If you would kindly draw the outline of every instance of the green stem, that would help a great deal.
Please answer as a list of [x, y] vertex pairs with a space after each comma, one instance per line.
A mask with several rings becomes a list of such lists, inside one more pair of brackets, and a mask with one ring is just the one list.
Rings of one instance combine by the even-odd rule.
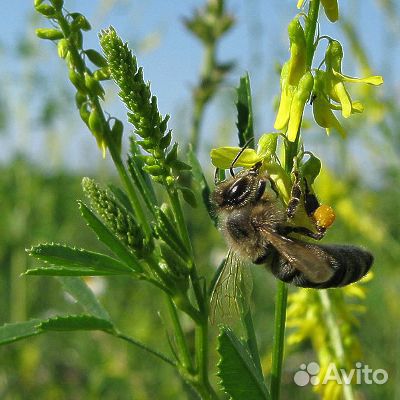
[[[179, 231], [183, 239], [189, 254], [193, 255], [193, 251], [188, 231], [187, 226], [184, 219], [183, 213], [179, 199], [177, 191], [175, 189], [169, 188], [168, 193], [171, 203], [175, 217], [177, 222]], [[204, 312], [206, 308], [203, 294], [202, 290], [200, 286], [199, 279], [197, 273], [196, 267], [193, 261], [190, 267], [190, 275], [193, 287], [200, 312], [205, 314]]]
[[196, 387], [203, 399], [207, 399], [214, 400], [218, 399], [218, 397], [211, 385], [209, 381], [208, 372], [208, 317], [206, 316], [203, 320], [201, 324], [197, 325], [196, 330], [196, 357], [198, 373], [197, 378], [197, 382]]
[[306, 45], [307, 51], [306, 58], [307, 62], [307, 68], [311, 68], [315, 50], [316, 49], [315, 44], [315, 34], [317, 25], [318, 17], [319, 12], [320, 0], [310, 0], [308, 14], [306, 21], [305, 28]]
[[277, 290], [275, 309], [275, 316], [274, 337], [272, 355], [271, 387], [271, 396], [272, 400], [278, 400], [280, 395], [280, 390], [282, 367], [284, 348], [285, 325], [286, 319], [287, 291], [288, 292], [287, 286], [283, 281], [278, 281]]
[[[286, 315], [287, 295], [288, 290], [285, 282], [278, 282], [276, 301], [275, 316], [274, 339], [272, 354], [271, 392], [271, 396], [273, 400], [278, 400], [280, 395], [280, 389], [283, 357]], [[315, 51], [315, 34], [317, 25], [320, 2], [320, 0], [310, 0], [308, 15], [306, 21], [305, 31], [306, 41], [306, 52], [307, 68], [311, 68], [312, 63]], [[285, 141], [285, 145], [284, 164], [286, 172], [290, 174], [293, 167], [293, 158], [297, 155], [301, 141], [300, 129], [294, 142]]]
[[[334, 351], [336, 357], [341, 365], [344, 366], [345, 354], [340, 331], [333, 314], [333, 310], [330, 298], [328, 292], [325, 290], [319, 290], [318, 293], [324, 311], [323, 314], [325, 320], [328, 327], [330, 338]], [[354, 400], [354, 396], [351, 384], [343, 384], [343, 394], [345, 400]]]
[[181, 363], [184, 369], [190, 373], [192, 373], [194, 369], [190, 354], [181, 324], [178, 315], [175, 305], [172, 300], [170, 296], [167, 296], [167, 301], [168, 309], [170, 313], [173, 325], [179, 353], [180, 353]]
[[205, 90], [204, 83], [211, 80], [212, 73], [215, 68], [215, 55], [216, 47], [215, 43], [208, 43], [205, 47], [202, 70], [200, 76], [200, 80], [197, 86], [193, 90], [193, 97], [194, 107], [193, 112], [190, 145], [191, 143], [193, 151], [196, 155], [197, 153], [199, 145], [201, 123], [203, 118], [205, 107], [211, 97], [205, 94]]
[[256, 337], [250, 307], [245, 314], [241, 313], [242, 322], [245, 328], [247, 337], [247, 344], [254, 363], [257, 369], [261, 376], [263, 376], [261, 363]]

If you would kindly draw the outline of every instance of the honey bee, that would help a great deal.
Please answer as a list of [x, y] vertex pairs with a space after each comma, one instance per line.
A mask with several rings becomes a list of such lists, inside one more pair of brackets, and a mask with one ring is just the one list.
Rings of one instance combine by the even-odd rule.
[[[235, 280], [239, 282], [237, 270], [240, 266], [241, 260], [249, 260], [255, 264], [267, 264], [275, 277], [283, 281], [299, 287], [320, 289], [341, 287], [356, 282], [368, 272], [373, 262], [373, 255], [362, 248], [350, 245], [324, 245], [302, 240], [297, 236], [305, 236], [320, 240], [324, 235], [327, 226], [316, 224], [316, 232], [305, 227], [294, 225], [293, 218], [302, 201], [307, 214], [311, 215], [320, 208], [316, 197], [306, 188], [306, 193], [302, 193], [302, 188], [298, 174], [291, 192], [291, 198], [286, 207], [279, 198], [267, 173], [260, 172], [261, 162], [251, 168], [234, 175], [231, 167], [232, 177], [216, 185], [215, 189], [211, 195], [211, 201], [218, 220], [218, 224], [230, 247], [230, 251], [214, 288], [211, 301], [217, 303], [222, 295], [219, 291], [226, 290], [226, 286], [236, 286]], [[243, 294], [248, 292], [247, 288], [238, 286], [235, 290]], [[329, 218], [318, 216], [319, 220], [332, 219], [329, 214]], [[229, 302], [237, 295], [232, 294]]]

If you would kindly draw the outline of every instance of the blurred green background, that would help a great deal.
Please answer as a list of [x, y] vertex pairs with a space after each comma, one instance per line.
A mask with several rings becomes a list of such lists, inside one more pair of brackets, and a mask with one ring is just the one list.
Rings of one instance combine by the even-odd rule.
[[[35, 317], [46, 317], [56, 313], [80, 311], [54, 278], [20, 277], [30, 263], [24, 249], [40, 242], [64, 242], [95, 250], [100, 246], [80, 218], [75, 199], [83, 198], [79, 184], [83, 176], [91, 176], [102, 182], [117, 182], [110, 160], [103, 160], [94, 140], [79, 120], [73, 101], [73, 92], [65, 75], [64, 65], [56, 58], [54, 46], [35, 37], [34, 29], [45, 25], [30, 5], [7, 2], [1, 16], [7, 29], [0, 43], [0, 205], [0, 323], [20, 321]], [[354, 75], [383, 74], [386, 84], [378, 89], [352, 87], [352, 94], [365, 104], [364, 114], [344, 123], [350, 135], [345, 142], [335, 135], [329, 138], [313, 125], [304, 137], [306, 146], [323, 160], [324, 172], [317, 183], [320, 199], [336, 208], [337, 220], [327, 236], [327, 241], [360, 244], [375, 254], [374, 277], [367, 285], [366, 312], [360, 315], [358, 333], [363, 351], [363, 363], [374, 369], [383, 368], [389, 373], [389, 381], [384, 385], [364, 385], [356, 389], [360, 399], [400, 399], [400, 311], [397, 303], [400, 290], [399, 195], [400, 170], [399, 49], [398, 4], [388, 1], [355, 1], [343, 6], [343, 19], [332, 28], [324, 22], [321, 30], [341, 39], [345, 50], [345, 74]], [[0, 347], [0, 399], [150, 399], [195, 398], [169, 366], [102, 333], [54, 333]], [[147, 4], [123, 1], [84, 2], [66, 1], [68, 10], [83, 12], [94, 25], [87, 38], [88, 47], [98, 48], [96, 32], [112, 23], [132, 45], [159, 100], [161, 111], [172, 115], [171, 122], [176, 138], [183, 144], [187, 143], [191, 116], [190, 91], [195, 84], [201, 63], [201, 47], [184, 29], [181, 18], [191, 15], [201, 1], [173, 2], [151, 1]], [[286, 59], [286, 25], [296, 12], [294, 1], [254, 2], [227, 1], [227, 7], [236, 18], [235, 29], [221, 44], [218, 55], [221, 61], [235, 61], [235, 68], [208, 108], [204, 119], [199, 157], [211, 184], [213, 171], [208, 158], [209, 148], [235, 142], [234, 87], [243, 71], [249, 70], [253, 91], [258, 135], [272, 129], [279, 78], [276, 67]], [[120, 327], [140, 340], [168, 352], [163, 316], [164, 303], [161, 295], [146, 284], [122, 278], [93, 278], [88, 282]], [[208, 277], [224, 255], [226, 247], [201, 206], [187, 211], [201, 271]], [[253, 269], [255, 282], [253, 311], [259, 343], [266, 360], [271, 346], [275, 285], [271, 275], [258, 267]], [[310, 388], [297, 388], [293, 382], [293, 375], [301, 363], [316, 359], [309, 345], [305, 344], [286, 355], [283, 398], [316, 399]], [[110, 85], [109, 109], [123, 117], [125, 111], [117, 104], [115, 88]], [[217, 362], [213, 351], [212, 366]], [[215, 338], [216, 328], [210, 334]]]

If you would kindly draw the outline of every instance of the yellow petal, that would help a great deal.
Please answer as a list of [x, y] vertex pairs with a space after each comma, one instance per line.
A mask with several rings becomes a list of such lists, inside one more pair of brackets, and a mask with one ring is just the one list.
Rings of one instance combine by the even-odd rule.
[[242, 148], [238, 147], [228, 147], [221, 147], [216, 149], [212, 149], [210, 154], [212, 163], [215, 167], [223, 169], [227, 169], [231, 167], [233, 161], [242, 150], [243, 151], [238, 159], [235, 163], [235, 166], [242, 166], [246, 168], [250, 168], [258, 162], [262, 161], [262, 157], [258, 155], [254, 149], [247, 148], [243, 150]]
[[302, 8], [303, 5], [305, 0], [298, 0], [297, 7], [298, 9]]
[[362, 103], [358, 101], [353, 101], [352, 104], [352, 113], [362, 113], [364, 111], [364, 107]]
[[343, 83], [344, 82], [338, 82], [334, 84], [332, 89], [341, 104], [342, 108], [342, 113], [343, 117], [348, 118], [351, 114], [352, 106], [350, 97]]
[[305, 72], [306, 64], [306, 43], [305, 34], [297, 16], [289, 23], [288, 29], [288, 33], [290, 42], [290, 55], [288, 71], [288, 84], [297, 86], [298, 83]]
[[280, 103], [278, 111], [274, 125], [274, 128], [278, 130], [284, 130], [288, 122], [290, 113], [290, 108], [293, 97], [295, 91], [295, 87], [291, 86], [286, 86], [282, 91]]
[[348, 76], [334, 70], [333, 71], [334, 76], [348, 82], [355, 83], [364, 83], [373, 85], [377, 86], [382, 85], [384, 81], [382, 76], [372, 76], [363, 78], [359, 78]]
[[339, 132], [344, 139], [347, 136], [345, 131], [330, 108], [329, 102], [322, 96], [318, 96], [313, 103], [313, 113], [316, 123], [322, 127], [326, 128], [327, 133], [329, 135], [331, 127], [332, 128]]
[[295, 93], [291, 104], [289, 122], [288, 124], [287, 135], [289, 141], [294, 142], [296, 139], [298, 133], [302, 118], [305, 105], [311, 93], [312, 87], [313, 89], [314, 80], [310, 71], [301, 78], [297, 89]]
[[[352, 106], [351, 111], [352, 114], [357, 113], [361, 113], [364, 111], [364, 107], [362, 103], [358, 101], [352, 101], [351, 106]], [[330, 103], [330, 108], [333, 110], [340, 110], [342, 109], [341, 105], [338, 105]]]

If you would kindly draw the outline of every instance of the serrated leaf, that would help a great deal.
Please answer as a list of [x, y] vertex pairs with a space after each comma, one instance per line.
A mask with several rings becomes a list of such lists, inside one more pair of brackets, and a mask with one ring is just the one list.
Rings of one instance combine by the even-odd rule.
[[233, 400], [270, 400], [270, 395], [262, 377], [256, 368], [246, 347], [236, 336], [231, 329], [222, 326], [218, 340], [219, 342], [218, 351], [221, 356], [218, 366], [219, 368], [218, 375], [221, 379], [221, 383], [225, 391], [231, 396]]
[[34, 257], [51, 265], [29, 270], [28, 269], [27, 274], [32, 274], [34, 270], [37, 275], [39, 270], [44, 272], [47, 269], [55, 273], [57, 272], [61, 275], [67, 275], [71, 273], [76, 276], [75, 270], [77, 270], [85, 275], [109, 275], [130, 274], [132, 271], [128, 266], [115, 259], [103, 254], [97, 253], [82, 249], [72, 248], [64, 245], [56, 244], [41, 244], [31, 249], [29, 253]]
[[[240, 82], [239, 87], [236, 89], [238, 98], [236, 105], [237, 111], [237, 123], [239, 142], [239, 146], [242, 147], [247, 143], [249, 143], [249, 146], [254, 148], [254, 141], [253, 118], [250, 82], [248, 74], [247, 74], [240, 78]], [[248, 142], [252, 139], [252, 143]]]
[[78, 304], [82, 306], [85, 311], [90, 314], [99, 318], [108, 320], [110, 321], [111, 319], [108, 313], [100, 303], [92, 291], [88, 286], [85, 281], [80, 278], [76, 277], [60, 277], [56, 279], [62, 284], [64, 289], [76, 300]]
[[78, 315], [56, 316], [40, 322], [37, 326], [40, 330], [49, 331], [63, 331], [86, 330], [99, 330], [111, 333], [114, 329], [113, 325], [110, 321], [93, 316], [84, 314], [82, 315]]
[[0, 327], [0, 345], [1, 345], [17, 341], [41, 333], [37, 328], [38, 323], [41, 321], [37, 319], [33, 319], [29, 321], [20, 322], [16, 323], [6, 324]]
[[49, 265], [49, 266], [30, 268], [25, 272], [25, 275], [36, 276], [77, 276], [75, 277], [84, 276], [102, 276], [115, 275], [115, 273], [108, 273], [107, 271], [97, 272], [93, 271], [93, 269], [85, 268], [65, 267], [61, 267], [53, 266]]
[[110, 321], [90, 315], [72, 315], [68, 316], [57, 316], [46, 320], [34, 319], [27, 321], [9, 324], [6, 324], [0, 327], [0, 345], [6, 344], [44, 333], [46, 331], [54, 330], [59, 331], [86, 330], [101, 330], [109, 333], [113, 333], [114, 329], [113, 325]]
[[137, 257], [127, 249], [121, 241], [113, 235], [113, 234], [93, 212], [90, 208], [89, 208], [82, 202], [78, 202], [81, 213], [83, 217], [86, 221], [88, 226], [93, 230], [100, 241], [102, 242], [119, 258], [132, 270], [141, 273], [143, 269]]

